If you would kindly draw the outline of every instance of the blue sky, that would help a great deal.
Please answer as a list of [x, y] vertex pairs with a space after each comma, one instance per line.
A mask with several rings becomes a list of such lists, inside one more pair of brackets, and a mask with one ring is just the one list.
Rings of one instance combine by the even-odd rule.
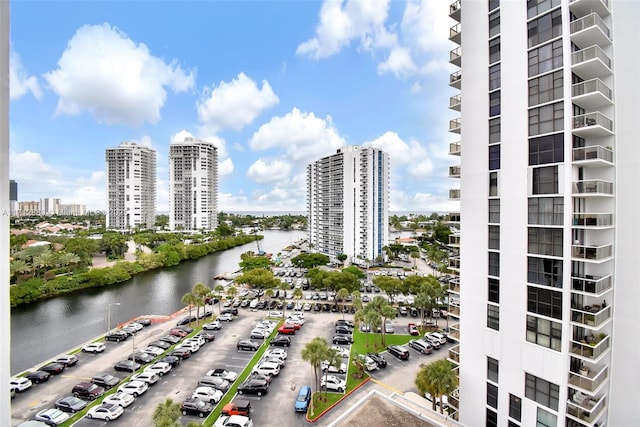
[[186, 134], [214, 142], [219, 149], [219, 209], [225, 211], [305, 211], [305, 165], [346, 145], [372, 145], [388, 151], [391, 157], [391, 211], [446, 211], [452, 208], [447, 191], [458, 184], [447, 177], [447, 167], [455, 162], [447, 155], [448, 143], [456, 140], [447, 132], [448, 120], [457, 116], [448, 109], [448, 98], [456, 92], [447, 85], [452, 68], [448, 63], [450, 21], [447, 1], [176, 1], [101, 2], [17, 1], [11, 2], [10, 176], [19, 183], [19, 201], [59, 196], [63, 203], [83, 203], [93, 210], [105, 209], [105, 174], [104, 151], [127, 139], [149, 145], [157, 150], [158, 211], [168, 211], [168, 145]]

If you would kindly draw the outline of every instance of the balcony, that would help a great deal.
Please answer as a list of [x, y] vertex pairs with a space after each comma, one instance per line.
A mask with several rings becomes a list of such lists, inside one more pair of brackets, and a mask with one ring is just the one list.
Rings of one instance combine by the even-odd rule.
[[460, 67], [461, 67], [461, 60], [462, 50], [460, 46], [458, 46], [450, 51], [450, 58], [449, 62], [453, 65]]
[[460, 200], [460, 189], [450, 189], [449, 192], [449, 199], [452, 200]]
[[451, 27], [450, 26], [450, 31], [449, 40], [459, 45], [461, 44], [461, 26], [459, 23], [455, 25]]
[[460, 345], [455, 345], [448, 350], [448, 360], [449, 360], [454, 363], [459, 364], [460, 362], [460, 357], [459, 353], [460, 349]]
[[449, 132], [451, 132], [459, 134], [461, 133], [461, 120], [462, 119], [458, 118], [449, 121]]
[[604, 213], [603, 214], [593, 213], [573, 213], [573, 228], [609, 228], [613, 226], [613, 215]]
[[449, 289], [448, 287], [449, 292], [458, 293], [459, 295], [460, 291], [460, 283], [459, 278], [454, 278], [456, 279], [451, 279], [449, 283]]
[[570, 9], [575, 15], [580, 17], [589, 14], [593, 12], [597, 13], [601, 17], [605, 17], [610, 14], [609, 7], [609, 0], [572, 0], [569, 5]]
[[457, 0], [450, 5], [450, 10], [449, 15], [450, 17], [458, 22], [460, 22], [461, 18], [461, 1]]
[[582, 166], [592, 166], [596, 167], [603, 166], [613, 166], [613, 152], [610, 148], [606, 148], [602, 146], [590, 146], [584, 147], [574, 148], [572, 159], [574, 163], [578, 163]]
[[584, 366], [578, 373], [572, 372], [569, 373], [569, 384], [571, 387], [578, 388], [591, 392], [596, 392], [600, 385], [604, 383], [608, 378], [608, 370], [606, 366], [599, 370], [598, 370]]
[[592, 425], [595, 423], [606, 408], [606, 398], [604, 395], [599, 398], [594, 398], [580, 392], [576, 392], [571, 399], [567, 403], [567, 414], [572, 417], [578, 418], [579, 420], [584, 421]]
[[450, 74], [450, 81], [449, 85], [459, 90], [461, 87], [462, 72], [459, 70]]
[[459, 223], [460, 221], [461, 215], [460, 217], [460, 212], [449, 212], [448, 217], [448, 222], [451, 223]]
[[460, 245], [460, 234], [451, 234], [447, 237], [449, 237], [449, 246], [459, 247]]
[[449, 269], [458, 270], [460, 269], [460, 258], [458, 257], [450, 257], [449, 259], [449, 263], [448, 265]]
[[570, 29], [571, 39], [578, 47], [595, 45], [604, 46], [611, 44], [611, 32], [597, 13], [593, 12], [581, 18], [571, 22]]
[[449, 178], [460, 178], [461, 172], [461, 168], [459, 165], [449, 166]]
[[580, 358], [592, 361], [595, 363], [609, 350], [610, 344], [609, 336], [605, 335], [601, 338], [592, 336], [587, 336], [579, 341], [572, 340], [571, 345], [570, 354]]
[[572, 256], [573, 260], [578, 261], [595, 261], [597, 262], [606, 260], [612, 256], [612, 245], [590, 246], [583, 245], [577, 244], [571, 245], [572, 252]]
[[611, 275], [603, 276], [589, 276], [591, 275], [579, 276], [572, 273], [572, 291], [583, 292], [591, 295], [595, 297], [599, 297], [603, 295], [612, 288], [612, 284]]
[[613, 183], [608, 181], [598, 180], [585, 180], [583, 181], [578, 181], [573, 183], [573, 195], [578, 194], [582, 196], [613, 196]]
[[460, 112], [461, 110], [461, 94], [456, 94], [458, 95], [451, 96], [450, 99], [449, 109], [454, 110]]
[[571, 312], [571, 316], [572, 322], [577, 323], [584, 327], [591, 329], [597, 329], [607, 322], [611, 317], [611, 306], [602, 307], [599, 305], [594, 305], [590, 306], [586, 306], [577, 308], [572, 307]]
[[449, 153], [447, 154], [451, 155], [460, 156], [461, 152], [461, 144], [460, 142], [456, 142], [454, 143], [450, 143], [449, 146]]
[[573, 134], [584, 138], [609, 136], [613, 135], [613, 121], [598, 111], [576, 116], [573, 117], [573, 127], [572, 132]]
[[604, 106], [608, 106], [613, 104], [613, 91], [599, 79], [593, 79], [574, 84], [572, 86], [572, 102], [577, 105], [587, 110], [592, 111]]
[[460, 325], [461, 324], [457, 323], [456, 324], [450, 325], [450, 331], [448, 335], [448, 336], [453, 338], [454, 339], [459, 341], [460, 339], [460, 329], [459, 331]]
[[586, 81], [594, 78], [606, 76], [611, 74], [612, 61], [599, 46], [595, 45], [572, 53], [572, 71]]
[[448, 314], [454, 317], [459, 318], [460, 316], [460, 307], [458, 306], [450, 305], [448, 309]]

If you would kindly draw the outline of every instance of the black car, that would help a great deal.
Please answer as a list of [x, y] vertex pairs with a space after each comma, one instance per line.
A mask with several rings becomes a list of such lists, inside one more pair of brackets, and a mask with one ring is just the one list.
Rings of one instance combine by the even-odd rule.
[[176, 349], [167, 354], [167, 356], [173, 356], [178, 357], [183, 360], [189, 358], [191, 355], [191, 351], [185, 348], [180, 348], [182, 349]]
[[45, 365], [39, 368], [40, 371], [44, 371], [49, 373], [53, 375], [57, 375], [63, 372], [64, 371], [66, 366], [64, 364], [56, 362], [52, 362]]
[[401, 360], [408, 360], [410, 356], [409, 352], [405, 347], [397, 345], [391, 345], [386, 348], [388, 349], [389, 353]]
[[202, 337], [206, 342], [210, 342], [214, 341], [216, 336], [214, 333], [204, 330], [202, 331], [195, 336], [198, 337]]
[[119, 371], [123, 371], [132, 372], [140, 368], [141, 366], [140, 364], [131, 360], [122, 360], [124, 361], [117, 362], [114, 366], [114, 370]]
[[99, 386], [103, 387], [107, 390], [117, 385], [121, 380], [120, 378], [107, 373], [105, 373], [92, 377], [91, 382]]
[[353, 338], [349, 335], [335, 335], [332, 340], [333, 344], [345, 344], [349, 345], [349, 344], [353, 343]]
[[267, 383], [271, 383], [273, 376], [262, 374], [255, 372], [251, 372], [247, 378], [246, 381], [253, 379], [257, 379], [266, 381]]
[[123, 341], [127, 339], [129, 335], [126, 332], [122, 331], [113, 331], [105, 336], [105, 340], [108, 341], [113, 341], [118, 342]]
[[210, 403], [203, 400], [192, 398], [187, 398], [181, 405], [182, 415], [196, 415], [202, 418], [208, 415], [213, 409], [214, 405]]
[[411, 317], [418, 317], [419, 315], [419, 314], [418, 310], [414, 307], [410, 307], [409, 309], [409, 313]]
[[158, 360], [158, 362], [162, 362], [170, 364], [173, 368], [177, 367], [181, 362], [181, 358], [177, 356], [166, 356], [161, 359]]
[[152, 362], [155, 358], [154, 356], [148, 353], [142, 352], [136, 352], [134, 353], [129, 355], [128, 358], [129, 360], [133, 360], [136, 362], [144, 364]]
[[239, 340], [237, 344], [237, 350], [257, 351], [260, 346], [260, 344], [254, 341], [250, 340]]
[[151, 320], [147, 318], [143, 318], [135, 320], [135, 322], [143, 326], [150, 326], [151, 324]]
[[373, 360], [377, 365], [380, 368], [386, 368], [387, 364], [387, 362], [382, 355], [381, 355], [377, 353], [368, 353], [367, 356]]
[[289, 347], [291, 343], [291, 338], [287, 336], [281, 335], [277, 335], [270, 341], [270, 345], [272, 346]]
[[329, 311], [331, 307], [330, 306], [329, 304], [323, 304], [322, 307], [322, 311]]
[[157, 340], [152, 342], [151, 343], [150, 341], [149, 346], [154, 346], [165, 350], [169, 348], [172, 344], [162, 340]]
[[261, 396], [264, 394], [266, 394], [269, 388], [269, 383], [264, 380], [254, 378], [246, 381], [237, 387], [237, 391], [239, 395], [248, 394], [256, 394], [257, 396]]
[[197, 317], [193, 316], [187, 316], [177, 321], [176, 326], [180, 326], [187, 325], [197, 320]]
[[49, 372], [41, 371], [42, 370], [38, 370], [28, 374], [26, 377], [34, 383], [40, 383], [48, 381], [51, 375]]
[[87, 400], [94, 400], [101, 396], [105, 393], [105, 388], [92, 383], [93, 382], [84, 381], [77, 384], [73, 387], [72, 392], [75, 397]]
[[164, 335], [157, 340], [162, 341], [163, 341], [173, 345], [179, 343], [181, 340], [181, 338], [173, 335]]
[[353, 333], [353, 330], [347, 326], [343, 325], [338, 325], [337, 327], [336, 325], [335, 332], [336, 334], [345, 335], [349, 335]]
[[320, 311], [321, 309], [321, 305], [319, 303], [315, 303], [317, 304], [314, 304], [313, 309], [315, 311]]
[[70, 395], [57, 400], [54, 405], [54, 407], [64, 412], [74, 413], [79, 411], [86, 407], [88, 403], [80, 398]]
[[221, 314], [226, 314], [228, 313], [237, 316], [239, 313], [238, 309], [235, 307], [230, 307], [223, 310], [222, 310]]

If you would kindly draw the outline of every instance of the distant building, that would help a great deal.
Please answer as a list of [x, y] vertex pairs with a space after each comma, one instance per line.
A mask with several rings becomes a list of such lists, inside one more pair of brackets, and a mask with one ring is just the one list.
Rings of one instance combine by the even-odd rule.
[[68, 216], [82, 216], [86, 214], [86, 205], [82, 204], [61, 204], [60, 207], [59, 215]]
[[367, 264], [383, 254], [382, 248], [388, 244], [389, 202], [389, 155], [378, 149], [367, 147], [349, 146], [337, 150], [337, 153], [323, 158], [307, 166], [307, 208], [309, 235], [309, 242], [313, 249], [329, 256], [334, 262], [339, 254], [346, 254], [354, 264]]
[[217, 149], [212, 143], [187, 136], [183, 141], [170, 144], [169, 151], [169, 230], [214, 230], [218, 224], [217, 218], [218, 174], [218, 160]]
[[17, 216], [41, 216], [40, 201], [25, 201], [23, 202], [18, 202], [17, 212]]
[[15, 180], [10, 180], [9, 183], [9, 192], [10, 212], [10, 216], [15, 216], [17, 212], [18, 190], [18, 184]]
[[61, 201], [60, 198], [40, 198], [40, 216], [51, 216], [59, 214], [60, 206]]
[[156, 151], [149, 147], [133, 142], [124, 141], [116, 148], [106, 149], [107, 210], [106, 217], [106, 228], [124, 231], [139, 227], [150, 228], [155, 224], [156, 206]]

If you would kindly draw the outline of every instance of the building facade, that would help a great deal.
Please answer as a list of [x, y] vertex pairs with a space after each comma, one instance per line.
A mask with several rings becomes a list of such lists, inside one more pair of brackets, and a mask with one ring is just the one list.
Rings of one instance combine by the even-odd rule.
[[107, 212], [106, 217], [106, 228], [114, 230], [127, 231], [137, 228], [150, 228], [154, 226], [156, 213], [156, 151], [149, 147], [133, 142], [124, 141], [116, 148], [106, 149]]
[[9, 183], [9, 198], [10, 214], [11, 216], [15, 216], [17, 212], [18, 192], [18, 184], [15, 180], [10, 180]]
[[460, 91], [451, 96], [450, 108], [462, 114], [450, 122], [450, 130], [462, 139], [450, 145], [450, 154], [460, 157], [460, 164], [450, 168], [450, 176], [460, 180], [460, 187], [450, 190], [450, 198], [460, 200], [460, 211], [450, 215], [459, 221], [461, 233], [449, 243], [460, 252], [449, 263], [460, 276], [450, 284], [451, 335], [460, 342], [448, 353], [459, 374], [459, 387], [448, 401], [457, 409], [453, 416], [465, 425], [508, 426], [555, 426], [578, 427], [640, 425], [640, 413], [635, 406], [640, 390], [639, 348], [634, 331], [639, 323], [637, 273], [639, 227], [634, 207], [639, 206], [640, 150], [637, 144], [639, 53], [640, 49], [640, 2], [619, 0], [592, 0], [464, 1], [452, 2], [449, 15], [455, 22], [449, 37], [457, 46], [451, 51], [450, 62], [460, 68], [451, 74], [450, 86]]
[[61, 202], [61, 198], [40, 198], [40, 211], [42, 216], [49, 216], [58, 215], [60, 210]]
[[316, 251], [330, 256], [333, 262], [339, 254], [346, 254], [352, 263], [363, 264], [370, 263], [383, 254], [382, 248], [388, 244], [389, 201], [389, 155], [378, 149], [367, 147], [349, 146], [337, 150], [337, 153], [323, 158], [307, 166], [307, 209], [309, 233], [309, 242]]
[[169, 180], [170, 184], [169, 195], [169, 226], [171, 230], [183, 230], [187, 231], [204, 230], [212, 230], [218, 227], [217, 215], [218, 177], [218, 161], [217, 148], [212, 143], [187, 136], [183, 141], [171, 143], [169, 149]]

